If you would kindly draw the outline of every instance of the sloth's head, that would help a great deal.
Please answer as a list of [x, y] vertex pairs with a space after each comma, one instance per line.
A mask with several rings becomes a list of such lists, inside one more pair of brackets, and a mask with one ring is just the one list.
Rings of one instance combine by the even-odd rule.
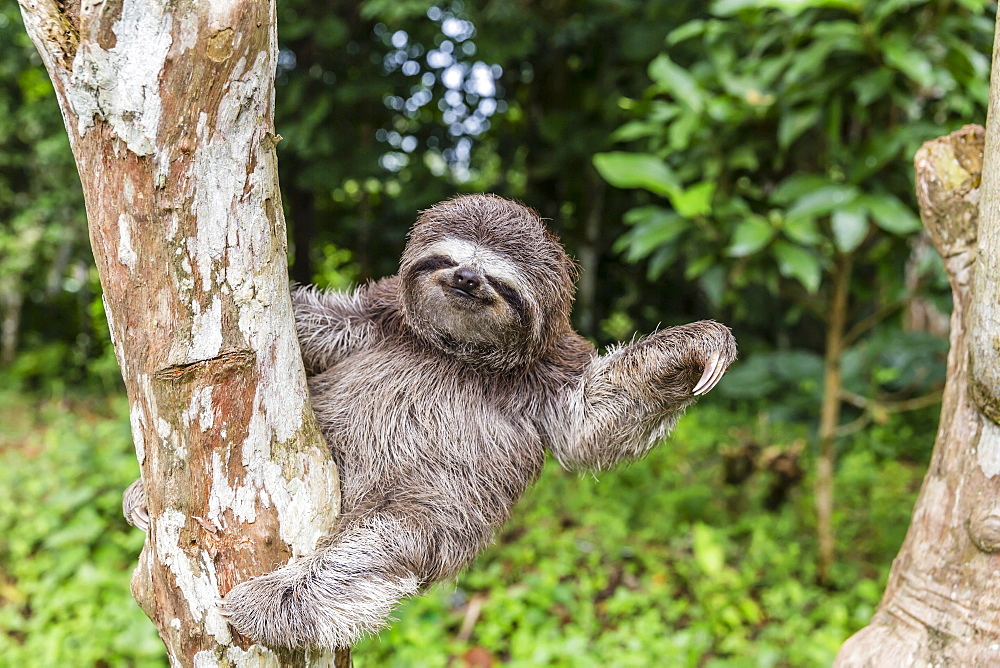
[[422, 213], [411, 231], [401, 262], [403, 313], [407, 324], [422, 338], [438, 348], [480, 366], [516, 368], [537, 359], [557, 337], [569, 327], [569, 313], [573, 297], [575, 267], [555, 237], [546, 228], [538, 214], [530, 208], [493, 195], [468, 195], [440, 203]]

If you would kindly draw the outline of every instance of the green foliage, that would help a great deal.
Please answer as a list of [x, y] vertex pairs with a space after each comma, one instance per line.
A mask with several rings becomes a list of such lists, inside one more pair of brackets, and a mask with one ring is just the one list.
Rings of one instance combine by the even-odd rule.
[[[837, 519], [842, 559], [831, 590], [815, 585], [812, 502], [808, 485], [792, 488], [786, 503], [773, 512], [763, 507], [770, 475], [760, 471], [739, 485], [722, 484], [722, 448], [753, 440], [783, 448], [806, 434], [805, 425], [755, 422], [750, 415], [706, 405], [682, 419], [676, 434], [641, 463], [597, 478], [566, 473], [552, 463], [518, 508], [496, 543], [456, 584], [442, 584], [398, 609], [393, 627], [355, 649], [356, 666], [446, 666], [456, 657], [486, 654], [510, 666], [650, 665], [650, 661], [677, 666], [828, 666], [841, 641], [867, 621], [879, 600], [890, 560], [901, 544], [934, 429], [898, 420], [859, 438], [838, 469], [839, 508]], [[131, 599], [127, 583], [144, 538], [120, 517], [120, 493], [136, 474], [125, 401], [28, 404], [25, 398], [5, 395], [0, 420], [0, 486], [9, 491], [0, 502], [0, 666], [167, 665], [154, 629]], [[917, 464], [877, 456], [878, 451], [916, 454]], [[481, 606], [463, 638], [458, 638], [472, 601]]]
[[354, 287], [358, 280], [356, 267], [352, 262], [352, 254], [348, 250], [337, 247], [332, 244], [326, 244], [319, 248], [318, 258], [314, 265], [313, 283], [322, 286], [327, 289], [338, 290], [348, 290]]
[[[97, 358], [99, 370], [106, 368], [110, 353], [102, 311], [94, 309], [100, 290], [93, 270], [81, 190], [51, 83], [37, 53], [23, 28], [17, 3], [0, 4], [0, 332], [0, 385], [37, 387], [44, 382], [104, 391], [109, 390], [108, 375], [87, 368]], [[15, 358], [17, 350], [27, 354]]]
[[[774, 310], [786, 311], [807, 303], [822, 317], [824, 295], [818, 294], [835, 253], [852, 253], [861, 267], [894, 267], [877, 275], [883, 298], [899, 292], [906, 237], [919, 230], [909, 164], [920, 143], [985, 116], [992, 24], [988, 2], [845, 0], [783, 0], [772, 2], [720, 0], [710, 4], [710, 17], [691, 20], [667, 35], [665, 50], [648, 63], [649, 86], [642, 98], [622, 100], [632, 119], [616, 131], [617, 140], [635, 145], [634, 150], [597, 154], [593, 163], [605, 180], [618, 187], [643, 189], [666, 200], [635, 208], [624, 218], [629, 228], [615, 246], [631, 261], [647, 259], [651, 279], [682, 263], [686, 280], [699, 280], [705, 295], [717, 305], [732, 304], [738, 317], [752, 319], [760, 304], [747, 293], [763, 292]], [[872, 298], [869, 269], [854, 295]]]
[[[85, 278], [84, 285], [73, 298], [72, 310], [86, 329], [71, 338], [48, 338], [35, 328], [23, 332], [24, 350], [5, 366], [0, 366], [0, 386], [12, 391], [17, 390], [32, 392], [42, 390], [50, 396], [78, 395], [90, 391], [107, 393], [122, 389], [121, 374], [114, 353], [96, 269], [92, 267], [80, 278]], [[50, 304], [52, 308], [65, 308], [64, 302], [58, 306]]]
[[[947, 341], [923, 332], [904, 332], [888, 329], [881, 330], [858, 345], [847, 350], [841, 357], [842, 387], [848, 392], [864, 397], [880, 397], [890, 403], [894, 398], [933, 393], [944, 377]], [[815, 352], [803, 350], [757, 352], [730, 370], [717, 390], [722, 396], [741, 401], [752, 401], [760, 405], [760, 410], [776, 421], [815, 421], [823, 392], [823, 358]], [[857, 417], [859, 412], [848, 407], [845, 411], [849, 417]], [[884, 421], [885, 416], [877, 414], [871, 417]]]
[[126, 524], [121, 516], [121, 492], [138, 475], [124, 400], [116, 400], [111, 406], [53, 402], [31, 405], [24, 398], [4, 394], [0, 405], [0, 490], [0, 580], [0, 666], [93, 666], [166, 665], [163, 648], [151, 624], [131, 598], [128, 582], [144, 537]]

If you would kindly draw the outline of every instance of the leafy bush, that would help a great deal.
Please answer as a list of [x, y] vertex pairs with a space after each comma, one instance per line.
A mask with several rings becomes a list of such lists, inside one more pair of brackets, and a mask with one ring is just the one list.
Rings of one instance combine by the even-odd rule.
[[124, 400], [92, 406], [87, 403], [46, 402], [34, 407], [21, 398], [4, 395], [0, 404], [0, 506], [0, 666], [91, 666], [166, 665], [163, 647], [153, 627], [129, 594], [128, 580], [143, 542], [143, 535], [127, 525], [121, 515], [121, 492], [138, 473]]
[[[768, 476], [760, 471], [738, 484], [723, 484], [721, 450], [753, 441], [782, 449], [809, 433], [805, 424], [759, 421], [753, 413], [725, 410], [709, 404], [684, 417], [675, 435], [642, 462], [597, 478], [567, 473], [551, 462], [537, 486], [526, 496], [494, 546], [454, 584], [438, 586], [401, 607], [391, 628], [355, 649], [357, 666], [446, 666], [457, 657], [472, 665], [487, 658], [512, 666], [647, 665], [704, 666], [827, 666], [842, 640], [868, 620], [879, 599], [889, 564], [901, 541], [924, 465], [877, 458], [875, 450], [901, 451], [919, 441], [925, 453], [934, 429], [907, 430], [899, 423], [869, 438], [843, 458], [839, 471], [841, 560], [831, 590], [816, 585], [812, 500], [805, 485], [793, 487], [786, 503], [774, 511], [765, 510]], [[0, 666], [157, 666], [166, 664], [155, 630], [129, 596], [128, 580], [144, 538], [120, 517], [120, 493], [136, 474], [125, 402], [41, 402], [37, 407], [7, 394], [0, 410], [0, 486], [9, 491], [0, 501]]]
[[[910, 161], [921, 143], [970, 122], [984, 119], [993, 21], [986, 0], [894, 2], [876, 0], [765, 2], [718, 0], [710, 4], [708, 17], [694, 19], [670, 32], [663, 52], [648, 65], [651, 84], [641, 99], [623, 101], [634, 118], [618, 130], [616, 138], [637, 148], [596, 155], [594, 164], [611, 184], [626, 188], [641, 188], [664, 199], [633, 209], [625, 219], [631, 227], [618, 244], [630, 260], [649, 258], [648, 270], [653, 277], [682, 261], [689, 279], [697, 278], [711, 301], [733, 303], [744, 317], [754, 315], [744, 292], [762, 289], [774, 293], [798, 286], [810, 295], [816, 293], [835, 253], [856, 253], [858, 260], [893, 270], [890, 252], [900, 253], [898, 238], [917, 231]], [[887, 279], [883, 272], [857, 276], [859, 290], [873, 278]]]
[[[924, 332], [906, 332], [891, 327], [876, 332], [861, 343], [845, 351], [841, 358], [842, 384], [846, 391], [862, 397], [887, 397], [933, 392], [943, 386], [948, 341]], [[808, 421], [817, 419], [817, 407], [821, 404], [823, 388], [823, 359], [819, 354], [804, 350], [761, 351], [748, 356], [727, 373], [726, 381], [717, 388], [720, 395], [733, 399], [756, 402], [771, 419], [778, 421]], [[884, 423], [889, 415], [881, 415], [879, 422]], [[853, 418], [858, 411], [847, 411]], [[873, 410], [877, 415], [877, 405]]]

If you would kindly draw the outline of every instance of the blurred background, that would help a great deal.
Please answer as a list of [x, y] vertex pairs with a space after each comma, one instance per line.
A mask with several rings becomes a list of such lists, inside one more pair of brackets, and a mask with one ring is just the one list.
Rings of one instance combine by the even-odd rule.
[[[976, 0], [610, 0], [354, 1], [279, 0], [278, 151], [293, 279], [341, 289], [395, 272], [407, 229], [419, 210], [461, 192], [493, 192], [525, 202], [542, 212], [582, 268], [574, 316], [577, 329], [602, 346], [663, 326], [709, 317], [733, 326], [742, 357], [716, 390], [683, 420], [675, 435], [644, 461], [596, 480], [549, 468], [488, 553], [467, 574], [398, 610], [399, 623], [355, 651], [357, 666], [824, 666], [876, 607], [934, 444], [951, 296], [938, 259], [922, 234], [913, 193], [912, 157], [921, 143], [985, 118], [995, 4]], [[10, 1], [0, 14], [0, 666], [166, 666], [161, 643], [128, 592], [128, 580], [144, 538], [120, 517], [120, 492], [138, 475], [119, 372], [112, 352], [90, 249], [80, 187], [51, 85]], [[833, 517], [817, 516], [815, 505], [833, 493]], [[838, 413], [834, 424], [818, 425], [824, 401]], [[833, 481], [816, 475], [819, 460], [833, 463]]]

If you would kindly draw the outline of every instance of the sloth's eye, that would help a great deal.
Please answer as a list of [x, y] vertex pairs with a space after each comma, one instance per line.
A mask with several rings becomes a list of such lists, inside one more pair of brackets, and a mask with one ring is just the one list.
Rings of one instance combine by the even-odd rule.
[[524, 303], [519, 294], [516, 290], [507, 284], [492, 277], [487, 276], [487, 280], [491, 287], [503, 298], [518, 317], [522, 325], [526, 325], [528, 315]]
[[408, 269], [406, 273], [408, 278], [412, 278], [421, 274], [457, 266], [457, 264], [448, 257], [441, 255], [433, 255], [422, 259]]

